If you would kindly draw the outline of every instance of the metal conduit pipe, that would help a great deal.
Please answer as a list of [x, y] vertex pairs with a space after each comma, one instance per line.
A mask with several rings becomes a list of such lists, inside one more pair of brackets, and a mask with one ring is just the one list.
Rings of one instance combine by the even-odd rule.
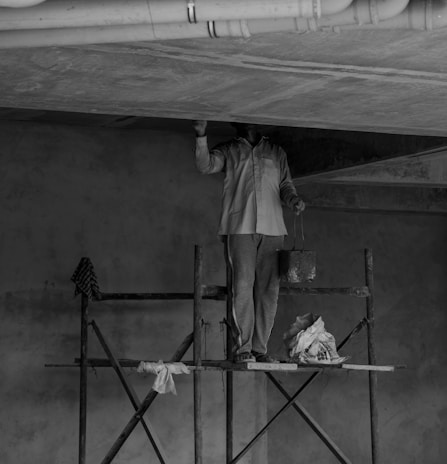
[[[447, 26], [447, 0], [424, 0], [422, 1], [412, 0], [406, 10], [399, 15], [391, 19], [382, 22], [375, 26], [367, 26], [368, 29], [378, 28], [383, 29], [406, 29], [427, 30], [438, 29]], [[352, 29], [352, 25], [347, 27], [343, 27], [342, 29]]]
[[144, 25], [129, 25], [102, 27], [67, 28], [24, 30], [0, 31], [0, 49], [59, 46], [135, 42], [162, 40], [232, 37], [251, 37], [247, 25], [247, 21], [214, 21], [195, 24], [183, 24], [179, 23], [169, 24], [156, 24], [151, 27]]
[[339, 28], [348, 28], [343, 26], [353, 25], [349, 29], [357, 29], [365, 24], [378, 24], [383, 21], [398, 15], [404, 11], [410, 0], [393, 0], [389, 1], [377, 0], [354, 0], [343, 12], [330, 16], [324, 16], [319, 19], [311, 18], [284, 18], [269, 20], [247, 20], [247, 27], [251, 34], [286, 31], [297, 31], [301, 32], [316, 31], [320, 29]]
[[[211, 21], [195, 24], [183, 23], [167, 24], [155, 24], [150, 27], [146, 25], [131, 25], [103, 27], [70, 28], [42, 30], [30, 30], [0, 31], [0, 48], [36, 47], [128, 42], [194, 38], [247, 37], [255, 33], [265, 33], [275, 31], [293, 31], [297, 29], [302, 30], [312, 30], [308, 22], [303, 26], [298, 24], [300, 19], [289, 18], [269, 21], [261, 20], [235, 21]], [[433, 6], [433, 0], [417, 1], [413, 0], [410, 13], [406, 11], [395, 18], [383, 22], [384, 27], [397, 27], [413, 29], [418, 28], [425, 28], [428, 23], [434, 28], [447, 26], [447, 0], [437, 0]], [[360, 29], [369, 25], [345, 26]], [[382, 27], [382, 22], [378, 25], [369, 27]]]
[[230, 0], [224, 1], [220, 0], [48, 0], [42, 4], [26, 9], [4, 9], [0, 15], [0, 30], [25, 29], [48, 29], [53, 28], [106, 26], [130, 24], [151, 24], [185, 22], [193, 23], [210, 21], [289, 17], [319, 17], [323, 11], [332, 13], [341, 11], [349, 4], [350, 0]]
[[289, 31], [296, 31], [303, 32], [334, 28], [353, 29], [363, 28], [365, 24], [378, 24], [402, 13], [409, 4], [409, 0], [394, 0], [390, 1], [376, 0], [355, 0], [352, 4], [342, 12], [331, 16], [324, 16], [319, 19], [311, 18], [284, 18], [268, 21], [266, 20], [248, 21], [248, 30], [253, 34], [270, 32]]
[[358, 25], [369, 24], [377, 24], [382, 21], [395, 17], [404, 11], [409, 4], [409, 0], [394, 0], [390, 1], [378, 0], [354, 0], [352, 4], [347, 9], [340, 13], [327, 17], [317, 21], [318, 26], [323, 28], [347, 25], [354, 24]]
[[350, 6], [353, 1], [354, 0], [339, 0], [335, 1], [327, 1], [321, 2], [321, 16], [329, 16], [340, 12], [343, 11]]
[[46, 0], [0, 0], [0, 8], [2, 7], [17, 8], [22, 8], [34, 6], [44, 2]]
[[145, 25], [128, 25], [104, 27], [93, 27], [46, 29], [0, 31], [0, 49], [78, 45], [99, 44], [148, 41], [174, 39], [206, 38], [210, 37], [206, 23], [196, 24], [182, 24], [178, 23], [170, 25], [163, 24], [152, 27]]

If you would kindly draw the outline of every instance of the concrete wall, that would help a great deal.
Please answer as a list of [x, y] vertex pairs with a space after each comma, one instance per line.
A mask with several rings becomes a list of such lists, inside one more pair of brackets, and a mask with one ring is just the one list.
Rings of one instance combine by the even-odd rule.
[[[447, 455], [447, 446], [444, 438], [447, 430], [447, 340], [445, 336], [447, 325], [445, 306], [447, 291], [445, 283], [447, 272], [447, 218], [440, 216], [417, 215], [328, 213], [309, 211], [305, 218], [306, 248], [317, 250], [317, 277], [314, 283], [319, 286], [341, 286], [362, 285], [364, 281], [363, 249], [367, 247], [373, 250], [374, 263], [377, 364], [407, 365], [407, 369], [378, 374], [378, 393], [381, 463], [443, 463]], [[354, 463], [370, 463], [368, 373], [350, 371], [322, 375], [297, 398]], [[282, 350], [280, 336], [299, 313], [313, 312], [322, 316], [328, 330], [339, 342], [366, 313], [365, 301], [347, 297], [307, 296], [293, 299], [287, 296], [281, 298], [273, 338], [277, 351]], [[276, 463], [307, 462], [322, 464], [337, 462], [293, 409], [289, 409], [270, 431], [270, 451], [282, 449], [281, 458], [278, 451]], [[355, 363], [367, 363], [366, 332], [362, 332], [339, 352]], [[285, 403], [273, 385], [268, 387], [270, 416]], [[290, 393], [294, 393], [306, 378], [285, 376], [282, 383]]]
[[[221, 176], [202, 176], [195, 171], [192, 156], [193, 134], [5, 123], [0, 126], [0, 187], [1, 227], [0, 304], [1, 318], [0, 339], [3, 361], [0, 366], [2, 409], [0, 463], [37, 462], [64, 464], [77, 462], [79, 376], [76, 368], [44, 368], [45, 363], [72, 362], [79, 354], [79, 298], [74, 299], [70, 278], [82, 255], [92, 258], [102, 291], [190, 292], [193, 284], [193, 246], [198, 243], [204, 246], [207, 283], [223, 284], [225, 274], [220, 244], [216, 238]], [[363, 283], [363, 247], [372, 247], [375, 259], [378, 359], [380, 363], [406, 363], [409, 369], [379, 376], [379, 409], [384, 461], [405, 464], [413, 462], [440, 463], [447, 452], [442, 438], [446, 428], [445, 303], [446, 250], [445, 239], [447, 220], [443, 217], [306, 212], [306, 245], [318, 251], [318, 285], [355, 285]], [[89, 311], [121, 358], [167, 360], [192, 327], [192, 305], [188, 302], [113, 303], [95, 303]], [[368, 462], [368, 435], [367, 376], [363, 373], [323, 374], [301, 400], [354, 462]], [[89, 373], [87, 462], [100, 462], [130, 417], [133, 410], [112, 369], [98, 369]], [[177, 395], [160, 396], [150, 409], [150, 417], [173, 463], [193, 462], [192, 376], [176, 376]], [[261, 464], [269, 462], [336, 462], [291, 409], [270, 431], [268, 446], [265, 440], [244, 462]], [[363, 316], [363, 301], [324, 297], [282, 298], [271, 342], [271, 352], [282, 354], [282, 334], [298, 313], [310, 311], [322, 314], [328, 329], [339, 339]], [[270, 385], [266, 402], [264, 375], [237, 375], [237, 418], [236, 451], [265, 423], [266, 405], [272, 414], [284, 401]], [[222, 374], [210, 373], [205, 376], [204, 411], [205, 463], [224, 463], [224, 395]], [[223, 303], [207, 303], [205, 318], [208, 323], [206, 358], [223, 358]], [[116, 458], [116, 462], [139, 464], [155, 458], [144, 432], [137, 428]], [[154, 378], [128, 371], [129, 378], [141, 398], [148, 392]], [[353, 362], [366, 361], [364, 333], [345, 350]], [[280, 378], [291, 392], [299, 385], [301, 377], [289, 375]], [[104, 357], [90, 330], [90, 355]]]

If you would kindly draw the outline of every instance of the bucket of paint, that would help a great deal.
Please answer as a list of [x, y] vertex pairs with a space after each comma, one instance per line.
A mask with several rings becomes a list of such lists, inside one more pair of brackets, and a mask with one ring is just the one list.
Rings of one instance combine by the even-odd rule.
[[312, 282], [316, 275], [316, 252], [312, 250], [304, 250], [304, 237], [303, 214], [302, 212], [300, 216], [302, 243], [302, 248], [298, 249], [296, 245], [297, 234], [296, 233], [296, 215], [294, 222], [294, 246], [292, 250], [279, 250], [279, 268], [281, 281], [285, 283], [297, 283]]

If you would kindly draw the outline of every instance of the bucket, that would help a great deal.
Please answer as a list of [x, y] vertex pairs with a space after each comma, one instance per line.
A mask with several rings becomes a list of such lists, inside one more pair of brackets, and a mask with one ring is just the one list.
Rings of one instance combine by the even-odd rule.
[[300, 216], [301, 222], [302, 250], [297, 249], [296, 242], [296, 215], [294, 221], [294, 248], [291, 250], [279, 250], [279, 266], [281, 281], [285, 283], [301, 283], [313, 281], [316, 275], [316, 251], [304, 250], [304, 237], [303, 214], [302, 212]]

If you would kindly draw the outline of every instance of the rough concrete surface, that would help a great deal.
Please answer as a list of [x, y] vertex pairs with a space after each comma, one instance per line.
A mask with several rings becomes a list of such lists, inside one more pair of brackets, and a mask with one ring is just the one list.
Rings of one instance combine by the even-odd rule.
[[[0, 461], [4, 464], [38, 462], [65, 464], [77, 462], [79, 376], [75, 368], [45, 368], [44, 363], [71, 362], [79, 355], [79, 298], [74, 300], [70, 278], [81, 256], [91, 257], [102, 291], [190, 292], [193, 287], [193, 244], [204, 245], [207, 283], [223, 284], [226, 279], [221, 246], [216, 236], [222, 177], [198, 175], [193, 164], [193, 136], [157, 131], [130, 131], [22, 123], [2, 123], [0, 127], [0, 256], [1, 367], [2, 421], [0, 425]], [[446, 243], [447, 220], [445, 216], [393, 215], [323, 212], [309, 209], [305, 214], [306, 246], [317, 251], [317, 285], [363, 285], [363, 249], [370, 246], [374, 252], [376, 296], [377, 358], [381, 364], [407, 364], [407, 369], [379, 375], [379, 417], [383, 462], [441, 464], [447, 454], [444, 438], [447, 426], [445, 309]], [[120, 357], [143, 359], [168, 359], [186, 334], [192, 330], [192, 305], [186, 302], [106, 303], [95, 304], [89, 311]], [[367, 374], [353, 372], [323, 375], [302, 397], [302, 401], [353, 462], [369, 462], [369, 438]], [[131, 416], [132, 409], [113, 370], [99, 368], [89, 372], [87, 463], [100, 461]], [[155, 401], [149, 415], [172, 463], [193, 463], [193, 415], [192, 376], [176, 376], [177, 396], [163, 395]], [[267, 439], [243, 463], [327, 463], [336, 461], [291, 409], [271, 430]], [[282, 333], [300, 312], [322, 313], [328, 329], [339, 339], [365, 314], [363, 301], [323, 297], [282, 297], [270, 345], [272, 353], [282, 353]], [[235, 448], [239, 449], [264, 424], [267, 415], [283, 405], [282, 397], [258, 374], [237, 375]], [[204, 374], [204, 463], [219, 464], [224, 462], [225, 425], [223, 379], [220, 373]], [[205, 317], [208, 323], [206, 358], [223, 357], [223, 303], [205, 303]], [[117, 463], [138, 464], [156, 459], [142, 430], [138, 427], [115, 459]], [[366, 344], [363, 333], [345, 350], [353, 362], [365, 362]], [[141, 377], [129, 370], [129, 378], [141, 398], [152, 385], [153, 376]], [[281, 377], [286, 388], [293, 392], [303, 379], [290, 374]], [[103, 356], [100, 347], [89, 329], [91, 356]], [[290, 231], [291, 216], [285, 213]]]
[[110, 114], [193, 119], [202, 118], [217, 121], [248, 121], [259, 124], [265, 124], [398, 134], [446, 136], [445, 100], [447, 93], [446, 64], [446, 28], [430, 31], [369, 29], [337, 32], [329, 31], [311, 33], [286, 32], [254, 35], [250, 38], [177, 40], [97, 45], [31, 48], [0, 50], [0, 106]]

